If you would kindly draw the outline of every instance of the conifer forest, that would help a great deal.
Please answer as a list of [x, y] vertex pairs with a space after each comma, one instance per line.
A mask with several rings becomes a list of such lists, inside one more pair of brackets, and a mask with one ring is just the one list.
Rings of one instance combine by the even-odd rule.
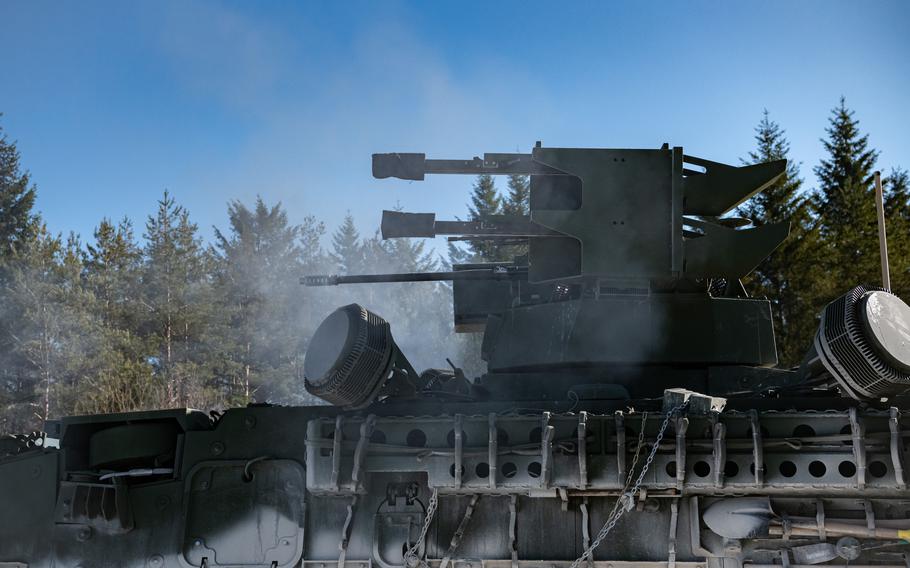
[[[328, 233], [323, 219], [293, 216], [279, 203], [269, 202], [267, 188], [254, 203], [227, 202], [224, 221], [210, 241], [202, 238], [192, 213], [166, 192], [149, 198], [149, 215], [144, 219], [99, 219], [92, 235], [52, 234], [43, 222], [35, 200], [41, 189], [30, 181], [28, 156], [17, 151], [15, 132], [0, 130], [0, 433], [39, 430], [43, 421], [67, 415], [187, 407], [212, 410], [253, 403], [316, 404], [303, 387], [303, 361], [309, 338], [321, 320], [337, 306], [358, 301], [389, 320], [398, 343], [417, 369], [445, 365], [447, 357], [473, 377], [483, 372], [477, 335], [454, 333], [450, 287], [444, 282], [308, 288], [299, 285], [301, 275], [432, 271], [463, 262], [503, 261], [523, 253], [518, 245], [450, 243], [444, 256], [421, 240], [381, 239], [373, 227], [357, 227], [350, 215]], [[741, 206], [737, 214], [758, 224], [790, 221], [791, 236], [743, 282], [751, 296], [770, 299], [781, 366], [798, 365], [815, 332], [820, 308], [856, 283], [881, 283], [873, 172], [883, 172], [893, 292], [910, 299], [910, 178], [900, 164], [882, 164], [871, 133], [863, 131], [860, 113], [840, 99], [818, 131], [826, 156], [817, 164], [790, 163], [785, 176]], [[466, 218], [477, 220], [492, 214], [527, 215], [529, 190], [527, 178], [478, 176], [467, 190]], [[757, 115], [753, 148], [743, 148], [743, 164], [790, 158], [786, 127], [766, 111]]]

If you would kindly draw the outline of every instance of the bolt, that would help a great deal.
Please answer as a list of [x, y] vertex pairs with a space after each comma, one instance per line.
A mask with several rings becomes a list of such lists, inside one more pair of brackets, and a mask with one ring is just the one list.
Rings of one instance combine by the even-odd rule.
[[281, 543], [284, 546], [288, 546], [290, 545], [290, 541], [287, 539], [283, 539], [282, 538]]
[[253, 429], [256, 425], [256, 418], [253, 416], [249, 416], [244, 417], [243, 422], [244, 426], [248, 429]]
[[205, 481], [201, 481], [200, 484], [200, 488], [203, 490], [207, 490], [209, 487], [209, 482]]
[[39, 466], [35, 466], [31, 468], [30, 473], [30, 477], [34, 479], [35, 478], [39, 477], [41, 473], [41, 469]]
[[170, 498], [166, 495], [160, 495], [156, 500], [156, 505], [159, 510], [163, 510], [167, 508], [170, 503]]
[[76, 535], [77, 540], [81, 542], [86, 541], [90, 539], [92, 535], [90, 527], [84, 527], [79, 529]]
[[150, 556], [148, 560], [148, 565], [149, 563], [150, 568], [160, 568], [164, 563], [164, 558], [159, 554], [155, 554]]
[[201, 547], [203, 543], [201, 539], [196, 539], [195, 541], [194, 539], [193, 545], [196, 547]]
[[213, 455], [217, 456], [222, 454], [225, 450], [225, 446], [221, 441], [217, 441], [212, 443], [210, 447], [210, 451]]

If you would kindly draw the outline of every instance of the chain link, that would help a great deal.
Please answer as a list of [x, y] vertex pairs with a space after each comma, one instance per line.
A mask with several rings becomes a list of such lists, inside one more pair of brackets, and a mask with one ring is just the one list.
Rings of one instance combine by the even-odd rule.
[[[649, 454], [639, 474], [631, 488], [628, 487], [628, 480], [632, 479], [635, 465], [634, 460], [626, 485], [623, 490], [622, 495], [615, 504], [607, 520], [590, 546], [572, 563], [571, 568], [576, 568], [597, 549], [606, 537], [610, 533], [624, 513], [632, 509], [634, 505], [635, 496], [638, 492], [643, 480], [655, 457], [666, 431], [673, 416], [680, 412], [688, 405], [688, 400], [670, 410], [667, 414], [658, 432]], [[642, 427], [639, 437], [640, 446], [643, 441], [644, 428]], [[636, 462], [638, 452], [636, 452]]]
[[404, 555], [405, 565], [411, 568], [415, 568], [419, 566], [425, 567], [426, 563], [418, 557], [418, 552], [424, 541], [438, 506], [438, 489], [434, 488], [430, 497], [426, 511], [424, 523], [418, 538], [413, 545], [408, 549]]

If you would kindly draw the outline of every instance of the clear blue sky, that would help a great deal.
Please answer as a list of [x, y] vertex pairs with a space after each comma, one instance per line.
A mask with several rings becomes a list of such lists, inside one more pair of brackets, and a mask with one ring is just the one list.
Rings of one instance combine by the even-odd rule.
[[226, 226], [226, 203], [231, 199], [283, 201], [294, 221], [313, 213], [333, 228], [348, 209], [365, 232], [378, 225], [379, 210], [399, 204], [408, 211], [438, 211], [443, 216], [464, 215], [470, 178], [436, 178], [420, 183], [371, 180], [370, 153], [385, 151], [425, 151], [434, 157], [470, 157], [488, 151], [528, 151], [536, 139], [550, 146], [655, 147], [665, 141], [712, 160], [736, 163], [753, 147], [753, 129], [765, 107], [786, 130], [810, 188], [830, 110], [843, 94], [881, 155], [880, 167], [910, 166], [910, 2], [474, 2], [55, 2], [10, 0], [0, 3], [0, 33], [4, 46], [0, 71], [0, 110], [5, 131], [16, 142], [39, 190], [38, 206], [53, 232], [74, 230], [87, 238], [100, 218], [130, 216], [140, 229], [166, 187], [185, 205], [208, 238], [212, 225]]

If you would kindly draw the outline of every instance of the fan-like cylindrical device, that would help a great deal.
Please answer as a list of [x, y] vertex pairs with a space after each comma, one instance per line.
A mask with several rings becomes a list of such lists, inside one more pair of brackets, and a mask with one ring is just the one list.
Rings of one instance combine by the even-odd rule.
[[826, 371], [835, 378], [848, 395], [858, 399], [876, 399], [894, 396], [910, 390], [910, 307], [897, 296], [882, 289], [858, 286], [826, 306], [822, 313], [819, 327], [813, 346], [816, 355]]
[[413, 369], [401, 353], [393, 339], [389, 324], [381, 317], [358, 304], [350, 304], [337, 309], [322, 322], [315, 332], [306, 353], [304, 368], [305, 386], [308, 392], [335, 405], [353, 409], [365, 407], [385, 394], [398, 393], [408, 386], [408, 374], [414, 374]]

